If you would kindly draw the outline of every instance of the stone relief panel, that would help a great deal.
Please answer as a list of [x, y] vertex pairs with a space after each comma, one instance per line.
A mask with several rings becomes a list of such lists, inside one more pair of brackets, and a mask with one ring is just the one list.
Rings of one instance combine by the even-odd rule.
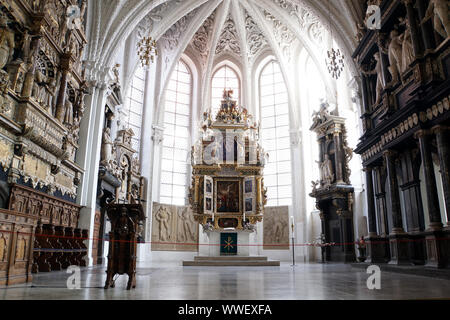
[[303, 4], [301, 6], [289, 0], [273, 0], [275, 3], [288, 12], [290, 16], [294, 17], [300, 26], [302, 30], [304, 30], [308, 36], [310, 40], [320, 46], [323, 45], [324, 35], [325, 28], [317, 16], [308, 7]]
[[207, 62], [207, 58], [210, 52], [210, 48], [211, 44], [210, 43], [215, 21], [216, 11], [214, 11], [205, 21], [201, 27], [196, 33], [192, 41], [191, 45], [195, 50], [199, 52], [201, 58], [201, 62], [204, 68]]
[[247, 41], [249, 48], [249, 57], [250, 59], [256, 56], [261, 49], [267, 45], [267, 41], [264, 35], [257, 24], [249, 14], [245, 10], [245, 17], [247, 37]]
[[198, 252], [198, 239], [199, 235], [198, 230], [198, 225], [194, 220], [192, 212], [189, 207], [180, 207], [155, 203], [153, 204], [152, 237], [152, 251], [159, 251]]
[[266, 207], [264, 210], [264, 220], [263, 239], [263, 250], [289, 250], [289, 206], [284, 206], [282, 207]]
[[267, 21], [272, 22], [273, 34], [281, 51], [286, 59], [290, 61], [292, 54], [292, 44], [296, 38], [294, 33], [282, 22], [265, 9], [262, 9], [264, 17]]
[[218, 55], [226, 51], [230, 51], [236, 55], [241, 56], [241, 49], [239, 43], [239, 39], [235, 23], [230, 14], [229, 14], [225, 23], [218, 43], [216, 49], [215, 53]]

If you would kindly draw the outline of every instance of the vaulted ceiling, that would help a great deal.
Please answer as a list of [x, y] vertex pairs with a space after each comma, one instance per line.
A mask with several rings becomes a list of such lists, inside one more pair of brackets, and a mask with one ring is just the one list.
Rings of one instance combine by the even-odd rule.
[[295, 40], [311, 51], [315, 45], [320, 48], [324, 35], [331, 33], [348, 57], [356, 46], [355, 35], [356, 23], [362, 16], [364, 0], [182, 0], [109, 0], [107, 1], [89, 1], [88, 32], [89, 44], [87, 61], [94, 61], [98, 70], [111, 65], [116, 52], [133, 30], [137, 29], [141, 36], [148, 33], [155, 38], [166, 52], [166, 60], [172, 60], [170, 52], [176, 55], [181, 50], [191, 50], [197, 54], [202, 65], [207, 69], [211, 67], [212, 61], [223, 55], [233, 56], [244, 64], [248, 64], [265, 49], [270, 49], [275, 54], [288, 59]]

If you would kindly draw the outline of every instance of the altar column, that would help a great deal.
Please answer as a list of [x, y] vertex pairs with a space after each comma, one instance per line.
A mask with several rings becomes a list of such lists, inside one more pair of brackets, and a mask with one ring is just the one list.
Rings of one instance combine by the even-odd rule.
[[409, 250], [407, 241], [408, 241], [407, 235], [403, 229], [403, 225], [400, 202], [399, 192], [395, 166], [395, 161], [396, 151], [388, 150], [383, 154], [386, 165], [388, 185], [388, 189], [387, 191], [390, 196], [391, 204], [391, 210], [393, 225], [391, 234], [389, 235], [391, 258], [389, 264], [409, 264]]
[[256, 179], [256, 204], [257, 212], [258, 214], [262, 212], [263, 205], [262, 200], [262, 178], [261, 176], [257, 176]]
[[435, 267], [442, 267], [445, 265], [446, 257], [445, 241], [443, 241], [442, 223], [439, 205], [439, 200], [437, 190], [436, 180], [430, 145], [431, 145], [431, 132], [420, 130], [414, 135], [419, 141], [422, 162], [424, 173], [424, 177], [426, 189], [426, 194], [428, 202], [428, 210], [430, 223], [425, 233], [427, 257], [426, 266]]
[[333, 134], [333, 137], [335, 145], [335, 152], [336, 150], [335, 157], [336, 179], [336, 183], [340, 184], [344, 183], [343, 170], [343, 154], [341, 136], [341, 132], [340, 127], [341, 126], [337, 125]]

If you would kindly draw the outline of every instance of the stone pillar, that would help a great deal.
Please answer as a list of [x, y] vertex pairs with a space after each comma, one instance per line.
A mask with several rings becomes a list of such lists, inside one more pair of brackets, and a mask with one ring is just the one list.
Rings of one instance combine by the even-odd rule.
[[440, 164], [440, 168], [443, 186], [444, 192], [444, 199], [446, 208], [447, 220], [447, 228], [450, 228], [450, 166], [449, 129], [448, 127], [437, 126], [432, 129], [436, 136], [438, 152], [439, 156]]
[[333, 135], [335, 146], [336, 153], [335, 154], [335, 161], [336, 179], [336, 183], [344, 184], [343, 167], [343, 154], [342, 145], [341, 132], [340, 128], [336, 128], [335, 130], [336, 130]]
[[377, 225], [375, 203], [375, 199], [373, 177], [373, 169], [370, 167], [365, 167], [364, 170], [366, 174], [366, 187], [367, 203], [368, 213], [369, 231], [369, 235], [366, 239], [367, 249], [367, 258], [366, 262], [368, 263], [385, 262], [385, 248], [383, 240], [378, 236], [377, 229]]
[[94, 223], [96, 211], [97, 190], [98, 180], [98, 174], [100, 159], [100, 152], [102, 136], [102, 125], [104, 121], [104, 106], [106, 102], [107, 94], [106, 82], [102, 82], [97, 85], [91, 98], [87, 95], [88, 103], [88, 112], [82, 122], [81, 128], [88, 128], [85, 133], [80, 134], [80, 146], [82, 146], [80, 153], [77, 157], [77, 162], [78, 160], [85, 172], [82, 179], [82, 190], [80, 190], [77, 201], [82, 207], [80, 214], [79, 225], [80, 228], [89, 230], [89, 235], [90, 239], [87, 245], [88, 249], [88, 265], [92, 267], [93, 263], [92, 251], [93, 247]]
[[366, 174], [366, 188], [367, 202], [368, 210], [369, 232], [369, 236], [377, 236], [376, 214], [375, 207], [374, 191], [373, 182], [373, 169], [370, 167], [366, 167], [364, 170]]
[[409, 22], [410, 28], [411, 38], [415, 57], [418, 57], [422, 55], [422, 47], [419, 34], [419, 28], [416, 21], [416, 15], [414, 10], [413, 1], [411, 0], [403, 0], [403, 2], [407, 10], [407, 17]]
[[429, 229], [433, 231], [442, 229], [442, 224], [440, 211], [439, 204], [439, 200], [437, 190], [436, 180], [434, 172], [434, 168], [432, 158], [431, 147], [431, 139], [430, 132], [421, 130], [416, 133], [416, 137], [419, 141], [422, 163], [424, 170], [424, 179], [426, 187], [426, 194], [428, 202], [428, 209], [430, 222]]
[[396, 152], [388, 150], [383, 153], [386, 165], [388, 184], [388, 188], [387, 192], [389, 193], [391, 202], [391, 210], [393, 225], [391, 234], [389, 235], [391, 259], [389, 264], [410, 264], [409, 259], [408, 237], [403, 228], [403, 224], [401, 212], [400, 200], [395, 165], [395, 158]]
[[425, 233], [427, 258], [426, 266], [439, 268], [444, 267], [447, 259], [446, 246], [446, 242], [443, 240], [444, 236], [442, 229], [443, 225], [441, 219], [437, 189], [431, 150], [431, 133], [427, 131], [421, 130], [416, 133], [415, 137], [419, 140], [420, 149], [422, 162], [424, 170], [424, 177], [426, 188], [426, 194], [428, 202], [428, 208], [430, 223]]
[[392, 219], [393, 223], [392, 232], [394, 234], [400, 234], [404, 233], [402, 217], [401, 212], [400, 200], [398, 188], [398, 183], [396, 174], [395, 163], [395, 159], [394, 157], [396, 153], [390, 150], [384, 152], [384, 157], [386, 164], [388, 184], [388, 188], [387, 192], [389, 193], [392, 206]]

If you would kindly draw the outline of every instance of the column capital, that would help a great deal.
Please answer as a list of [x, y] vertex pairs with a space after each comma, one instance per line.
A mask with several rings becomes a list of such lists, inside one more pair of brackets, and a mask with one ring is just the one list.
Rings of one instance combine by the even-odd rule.
[[450, 129], [450, 127], [449, 126], [441, 125], [437, 125], [433, 127], [432, 127], [431, 131], [433, 132], [431, 133], [437, 134], [441, 134], [445, 132], [448, 132]]
[[412, 5], [412, 0], [401, 0], [405, 6], [410, 5]]
[[394, 150], [390, 149], [386, 149], [388, 150], [383, 151], [383, 156], [386, 157], [393, 157], [399, 154], [398, 153], [398, 152]]
[[164, 138], [164, 127], [159, 126], [155, 125], [152, 126], [153, 131], [152, 140], [157, 144], [163, 143], [162, 142]]
[[418, 130], [418, 131], [414, 133], [414, 138], [417, 139], [424, 138], [422, 137], [428, 136], [432, 134], [431, 130], [422, 129]]
[[372, 167], [367, 166], [369, 167], [364, 167], [363, 170], [364, 172], [369, 173], [373, 171], [375, 169]]

